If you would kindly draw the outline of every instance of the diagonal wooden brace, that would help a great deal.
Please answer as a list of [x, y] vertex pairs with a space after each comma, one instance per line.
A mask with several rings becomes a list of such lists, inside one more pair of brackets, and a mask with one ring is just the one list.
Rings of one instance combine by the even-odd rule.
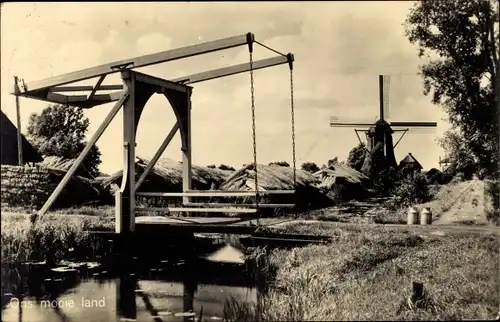
[[138, 180], [135, 186], [135, 191], [137, 191], [143, 183], [150, 172], [152, 170], [159, 159], [177, 132], [179, 128], [178, 123], [176, 123], [172, 128], [152, 159], [148, 164], [145, 170], [142, 174], [140, 178]]

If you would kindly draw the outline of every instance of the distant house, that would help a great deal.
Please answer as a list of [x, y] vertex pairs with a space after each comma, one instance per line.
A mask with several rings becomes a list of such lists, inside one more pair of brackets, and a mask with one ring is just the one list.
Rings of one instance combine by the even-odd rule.
[[[18, 155], [17, 132], [17, 128], [4, 113], [0, 110], [1, 118], [0, 128], [1, 134], [0, 152], [1, 160], [1, 164], [10, 165], [18, 165]], [[43, 161], [43, 158], [24, 136], [22, 136], [23, 163], [35, 163]]]
[[423, 168], [416, 158], [410, 153], [408, 153], [408, 154], [405, 158], [400, 161], [399, 166], [400, 169], [404, 169], [408, 171], [413, 171], [420, 172]]

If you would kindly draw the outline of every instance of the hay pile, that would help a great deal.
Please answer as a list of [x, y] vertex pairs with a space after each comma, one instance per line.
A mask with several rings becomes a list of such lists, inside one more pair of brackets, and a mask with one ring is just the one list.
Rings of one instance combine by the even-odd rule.
[[[259, 164], [257, 167], [257, 179], [259, 187], [258, 190], [294, 190], [293, 172], [293, 168], [276, 165], [265, 165]], [[242, 191], [251, 191], [255, 190], [255, 173], [253, 164], [244, 167], [236, 172], [223, 183], [220, 187], [221, 190]], [[296, 169], [296, 180], [297, 188], [309, 187], [320, 181], [310, 173], [302, 170]]]
[[[138, 191], [169, 192], [182, 192], [182, 163], [177, 161], [166, 158], [160, 158]], [[222, 183], [234, 172], [232, 171], [224, 170], [192, 165], [192, 189], [203, 190], [216, 189]], [[98, 179], [104, 187], [111, 187], [112, 190], [116, 190], [121, 183], [123, 170], [120, 170], [107, 177], [100, 177]], [[150, 161], [148, 159], [137, 157], [136, 164], [136, 179], [137, 181], [142, 173], [143, 173]]]
[[[75, 161], [77, 159], [67, 159], [55, 156], [44, 156], [43, 162], [37, 164], [41, 166], [47, 168], [59, 170], [66, 172], [68, 171]], [[92, 178], [90, 173], [82, 163], [75, 173], [76, 175], [88, 178]]]
[[335, 201], [346, 201], [354, 199], [362, 199], [366, 197], [368, 192], [365, 188], [365, 183], [367, 183], [368, 177], [356, 170], [344, 164], [338, 163], [334, 163], [329, 166], [318, 171], [313, 175], [321, 182], [316, 186], [322, 190], [331, 198]]
[[[42, 206], [57, 186], [65, 174], [65, 172], [60, 170], [39, 166], [31, 167], [27, 167], [1, 165], [1, 202], [2, 206], [31, 208], [38, 209]], [[70, 207], [96, 201], [100, 198], [99, 190], [95, 188], [90, 180], [75, 175], [70, 181], [54, 204], [54, 208]]]
[[356, 170], [344, 164], [338, 163], [334, 163], [329, 166], [314, 173], [314, 176], [322, 182], [318, 186], [319, 188], [330, 189], [336, 184], [343, 182], [348, 182], [354, 184], [362, 184], [368, 180], [368, 177]]
[[[299, 169], [296, 170], [296, 186], [294, 186], [293, 175], [293, 168], [275, 165], [265, 165], [259, 164], [257, 168], [258, 191], [271, 190], [296, 190], [295, 195], [271, 195], [261, 198], [259, 202], [266, 203], [277, 203], [296, 204], [296, 211], [302, 211], [320, 208], [331, 205], [331, 200], [324, 195], [316, 186], [320, 181], [310, 173]], [[222, 184], [219, 189], [229, 191], [255, 191], [255, 173], [253, 164], [244, 167], [237, 171]], [[234, 198], [233, 202], [254, 203], [254, 197], [248, 197], [246, 198]]]

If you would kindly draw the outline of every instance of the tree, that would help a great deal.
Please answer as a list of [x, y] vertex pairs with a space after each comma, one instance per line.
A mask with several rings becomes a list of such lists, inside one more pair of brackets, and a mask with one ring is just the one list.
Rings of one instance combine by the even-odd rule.
[[314, 173], [320, 170], [316, 163], [312, 162], [305, 162], [301, 165], [301, 169], [308, 172], [313, 173]]
[[462, 173], [466, 179], [471, 179], [473, 175], [479, 171], [478, 162], [466, 141], [468, 141], [456, 131], [451, 130], [446, 132], [440, 140], [440, 144], [445, 150], [447, 159], [449, 160], [450, 164], [448, 168], [450, 172], [454, 175], [458, 173]]
[[387, 164], [386, 159], [384, 153], [384, 146], [382, 143], [378, 143], [368, 154], [367, 152], [361, 170], [362, 174], [363, 173], [369, 178], [376, 182], [378, 176], [383, 170], [387, 170]]
[[365, 158], [367, 152], [365, 143], [361, 142], [361, 143], [352, 149], [351, 150], [347, 159], [347, 165], [352, 168], [358, 171], [361, 171]]
[[[85, 117], [81, 108], [71, 106], [59, 105], [50, 105], [39, 114], [35, 113], [30, 115], [27, 132], [33, 144], [42, 155], [49, 156], [55, 156], [66, 159], [76, 159], [86, 146], [85, 135], [89, 125], [89, 120]], [[84, 160], [82, 164], [91, 176], [98, 176], [99, 172], [98, 168], [101, 162], [101, 153], [95, 145]]]
[[424, 81], [424, 95], [432, 94], [432, 102], [442, 106], [448, 114], [449, 121], [457, 130], [456, 135], [462, 136], [462, 141], [473, 155], [477, 168], [483, 168], [492, 173], [497, 170], [498, 140], [498, 106], [500, 102], [499, 73], [498, 1], [469, 0], [457, 1], [434, 1], [424, 0], [416, 4], [411, 10], [405, 23], [405, 32], [410, 42], [418, 47], [420, 58], [424, 57], [429, 61], [421, 66], [420, 73]]

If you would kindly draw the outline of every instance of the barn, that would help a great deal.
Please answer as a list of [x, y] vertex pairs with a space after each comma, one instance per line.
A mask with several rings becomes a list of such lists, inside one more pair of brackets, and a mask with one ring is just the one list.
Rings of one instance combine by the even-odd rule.
[[[1, 117], [0, 124], [1, 134], [0, 153], [2, 165], [18, 165], [18, 155], [17, 132], [17, 128], [5, 114], [1, 111]], [[22, 134], [22, 143], [23, 159], [24, 163], [35, 163], [43, 161], [42, 157], [26, 138]]]

